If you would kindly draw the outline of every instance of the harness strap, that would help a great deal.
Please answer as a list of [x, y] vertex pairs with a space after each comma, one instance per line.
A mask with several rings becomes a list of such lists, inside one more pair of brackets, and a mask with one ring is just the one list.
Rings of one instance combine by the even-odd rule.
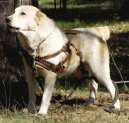
[[61, 64], [61, 63], [57, 65], [52, 64], [54, 63], [49, 62], [42, 58], [36, 58], [35, 61], [35, 65], [37, 65], [44, 68], [48, 70], [52, 70], [50, 71], [57, 73], [62, 73], [64, 70], [64, 68]]
[[[58, 51], [50, 55], [49, 55], [42, 57], [36, 57], [35, 60], [35, 65], [37, 65], [44, 68], [48, 70], [50, 70], [56, 73], [60, 73], [64, 72], [64, 68], [65, 68], [63, 65], [63, 63], [65, 63], [69, 57], [71, 55], [69, 55], [71, 51], [70, 48], [71, 43], [69, 41], [65, 46], [61, 47], [63, 48]], [[57, 65], [56, 65], [46, 60], [52, 58], [60, 54], [62, 52], [68, 52], [69, 53], [64, 61], [61, 62]]]
[[58, 55], [62, 52], [70, 52], [70, 49], [69, 48], [71, 44], [69, 41], [65, 46], [61, 47], [63, 48], [58, 51], [52, 54], [42, 57], [44, 59], [49, 59], [54, 57]]
[[68, 30], [64, 30], [62, 31], [66, 34], [78, 35], [76, 34], [82, 33], [82, 31], [76, 30], [66, 29]]

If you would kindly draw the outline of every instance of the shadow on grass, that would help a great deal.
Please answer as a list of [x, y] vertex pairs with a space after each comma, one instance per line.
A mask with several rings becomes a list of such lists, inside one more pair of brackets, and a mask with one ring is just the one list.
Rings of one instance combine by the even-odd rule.
[[17, 108], [22, 108], [27, 106], [28, 100], [28, 90], [27, 83], [23, 81], [19, 82], [15, 82], [11, 83], [10, 81], [10, 83], [6, 82], [4, 83], [0, 83], [0, 105], [3, 107], [10, 108], [15, 106]]
[[[58, 94], [54, 96], [52, 96], [51, 104], [52, 103], [58, 103], [67, 105], [71, 106], [76, 105], [84, 105], [86, 103], [86, 99], [77, 98], [67, 99], [69, 100], [64, 100], [65, 98], [65, 96]], [[37, 95], [37, 105], [40, 105], [42, 97], [42, 95]], [[65, 101], [62, 101], [63, 100]], [[60, 102], [61, 101], [63, 102]]]

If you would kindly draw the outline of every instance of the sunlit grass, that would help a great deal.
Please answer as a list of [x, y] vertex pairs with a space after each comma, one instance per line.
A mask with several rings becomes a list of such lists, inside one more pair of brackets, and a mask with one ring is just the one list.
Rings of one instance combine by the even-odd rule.
[[128, 20], [124, 21], [96, 21], [92, 22], [94, 21], [90, 22], [81, 21], [77, 19], [72, 22], [70, 21], [59, 21], [61, 20], [56, 21], [56, 23], [60, 28], [67, 29], [81, 27], [87, 28], [88, 27], [104, 26], [109, 26], [110, 31], [114, 33], [126, 32], [129, 31], [129, 22]]
[[[67, 8], [87, 8], [96, 7], [100, 7], [101, 8], [102, 7], [104, 9], [111, 7], [112, 7], [112, 5], [111, 1], [103, 1], [105, 0], [101, 1], [96, 1], [98, 2], [87, 0], [88, 1], [84, 0], [86, 1], [82, 0], [68, 0], [67, 3]], [[38, 0], [40, 8], [54, 8], [54, 0]], [[56, 3], [58, 9], [59, 7], [60, 9], [60, 0], [56, 0], [57, 4]]]
[[110, 28], [111, 32], [117, 33], [120, 32], [125, 32], [129, 31], [129, 20], [125, 20], [127, 21], [116, 21], [108, 24]]

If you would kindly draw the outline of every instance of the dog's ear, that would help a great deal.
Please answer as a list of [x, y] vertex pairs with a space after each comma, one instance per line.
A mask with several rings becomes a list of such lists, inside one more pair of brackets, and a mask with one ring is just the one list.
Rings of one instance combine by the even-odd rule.
[[40, 22], [42, 22], [44, 17], [45, 17], [45, 13], [44, 15], [41, 11], [37, 11], [36, 16], [35, 14], [35, 19], [38, 25], [42, 23]]

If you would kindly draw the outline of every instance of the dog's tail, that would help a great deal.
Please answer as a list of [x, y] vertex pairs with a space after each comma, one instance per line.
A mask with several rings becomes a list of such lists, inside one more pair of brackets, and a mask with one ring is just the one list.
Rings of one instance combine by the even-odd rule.
[[101, 38], [106, 42], [110, 37], [110, 32], [108, 26], [100, 26], [102, 27], [98, 27], [84, 28], [76, 28], [72, 30], [84, 31], [89, 32]]
[[93, 28], [95, 32], [96, 30], [97, 35], [101, 37], [104, 41], [107, 41], [110, 37], [110, 32], [108, 26], [104, 26], [103, 27], [99, 27]]

